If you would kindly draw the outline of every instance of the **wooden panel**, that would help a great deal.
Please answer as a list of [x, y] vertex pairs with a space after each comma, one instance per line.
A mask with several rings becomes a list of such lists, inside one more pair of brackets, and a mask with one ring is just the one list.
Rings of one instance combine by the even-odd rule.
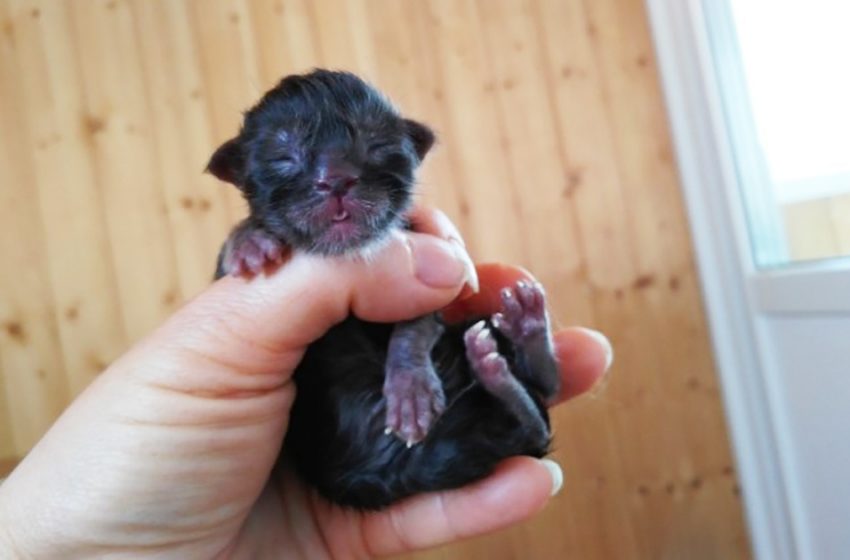
[[320, 66], [349, 69], [373, 80], [411, 116], [432, 124], [441, 138], [420, 179], [422, 198], [441, 206], [459, 223], [476, 258], [514, 262], [530, 268], [549, 287], [553, 312], [560, 324], [582, 323], [610, 332], [618, 358], [608, 387], [555, 412], [557, 458], [566, 472], [566, 490], [535, 520], [505, 532], [410, 557], [422, 559], [627, 558], [743, 558], [749, 554], [691, 250], [642, 1], [638, 0], [355, 0], [84, 0], [77, 2], [0, 0], [0, 229], [0, 468], [8, 469], [96, 372], [208, 281], [218, 243], [245, 209], [235, 191], [200, 173], [213, 149], [236, 132], [241, 112], [285, 74]]
[[22, 46], [17, 42], [25, 37], [25, 18], [34, 19], [30, 11], [18, 17], [6, 6], [0, 5], [0, 21], [10, 22], [12, 32], [0, 35], [0, 128], [3, 132], [0, 150], [0, 221], [4, 230], [0, 238], [0, 252], [3, 264], [0, 269], [0, 365], [3, 374], [2, 391], [6, 401], [0, 411], [4, 425], [0, 432], [4, 440], [0, 445], [0, 459], [8, 463], [10, 454], [19, 455], [25, 453], [37, 440], [59, 413], [69, 397], [67, 389], [67, 374], [56, 324], [55, 307], [43, 220], [48, 219], [40, 213], [39, 200], [34, 191], [36, 168], [33, 154], [36, 141], [23, 107], [33, 100], [26, 98], [17, 77], [21, 75], [24, 66], [18, 55]]

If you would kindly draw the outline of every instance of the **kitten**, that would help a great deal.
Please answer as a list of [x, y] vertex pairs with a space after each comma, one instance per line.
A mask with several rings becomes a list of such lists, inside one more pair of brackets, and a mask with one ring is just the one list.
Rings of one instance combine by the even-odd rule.
[[[546, 402], [558, 392], [559, 381], [542, 287], [537, 283], [523, 282], [502, 291], [502, 311], [489, 318], [458, 325], [444, 325], [437, 313], [393, 325], [368, 323], [351, 316], [309, 347], [294, 375], [298, 390], [283, 451], [301, 477], [332, 502], [360, 509], [379, 509], [412, 494], [458, 487], [488, 475], [503, 458], [522, 454], [541, 457], [548, 452], [550, 439]], [[289, 249], [326, 255], [357, 254], [378, 243], [395, 229], [407, 227], [405, 215], [411, 204], [415, 171], [435, 141], [427, 126], [402, 117], [378, 91], [350, 73], [316, 70], [311, 73], [286, 77], [246, 113], [241, 132], [214, 153], [207, 170], [240, 188], [248, 202], [251, 214], [232, 231], [220, 253], [216, 274], [254, 275], [279, 262]]]

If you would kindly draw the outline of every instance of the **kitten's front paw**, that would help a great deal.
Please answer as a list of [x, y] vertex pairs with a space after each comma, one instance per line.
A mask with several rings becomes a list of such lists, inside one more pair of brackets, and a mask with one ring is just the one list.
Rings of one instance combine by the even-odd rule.
[[501, 291], [502, 311], [493, 315], [492, 320], [493, 325], [504, 335], [514, 343], [520, 345], [536, 338], [546, 336], [548, 329], [548, 323], [545, 306], [545, 295], [541, 284], [522, 280], [513, 287], [505, 288]]
[[445, 409], [445, 398], [441, 382], [431, 367], [427, 366], [427, 370], [412, 368], [387, 371], [383, 391], [386, 401], [386, 434], [394, 433], [410, 447], [424, 439], [431, 427]]
[[284, 250], [283, 244], [277, 239], [261, 229], [252, 228], [236, 231], [225, 245], [222, 263], [223, 273], [235, 276], [246, 275], [250, 276], [258, 274], [264, 270], [267, 266], [279, 264], [283, 258]]

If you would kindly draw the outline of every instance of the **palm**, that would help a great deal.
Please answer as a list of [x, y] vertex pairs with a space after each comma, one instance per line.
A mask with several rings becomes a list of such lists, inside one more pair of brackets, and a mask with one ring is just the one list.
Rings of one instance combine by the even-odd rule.
[[381, 539], [373, 539], [375, 524], [382, 518], [389, 520], [393, 514], [366, 514], [342, 508], [329, 503], [303, 484], [288, 468], [284, 467], [274, 473], [238, 533], [233, 543], [232, 550], [237, 558], [244, 552], [253, 555], [276, 557], [286, 554], [286, 558], [298, 559], [337, 560], [352, 558], [368, 558], [383, 552], [403, 548], [403, 544], [396, 539], [395, 545], [388, 548], [390, 534], [381, 535]]
[[[523, 519], [542, 506], [551, 484], [548, 475], [542, 473], [539, 465], [534, 459], [518, 457], [506, 461], [492, 477], [463, 489], [447, 493], [416, 496], [380, 512], [360, 512], [332, 505], [303, 484], [290, 469], [283, 467], [274, 473], [239, 532], [233, 547], [233, 552], [246, 552], [252, 555], [300, 559], [337, 560], [374, 557], [414, 550], [491, 530]], [[504, 507], [507, 500], [512, 504], [510, 510]]]

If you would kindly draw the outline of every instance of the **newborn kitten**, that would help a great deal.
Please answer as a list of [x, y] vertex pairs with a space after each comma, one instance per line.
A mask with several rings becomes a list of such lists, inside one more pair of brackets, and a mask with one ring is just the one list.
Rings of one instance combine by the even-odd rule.
[[[368, 323], [351, 316], [309, 347], [294, 376], [298, 389], [283, 452], [304, 480], [334, 503], [364, 509], [378, 509], [413, 494], [458, 487], [488, 475], [501, 459], [522, 454], [541, 457], [548, 452], [550, 433], [545, 402], [558, 393], [559, 381], [542, 287], [535, 283], [521, 282], [502, 291], [502, 311], [490, 317], [460, 325], [444, 325], [436, 313], [395, 325]], [[427, 126], [402, 117], [380, 93], [351, 73], [316, 70], [311, 73], [286, 77], [246, 113], [241, 132], [216, 151], [207, 168], [216, 176], [239, 187], [248, 202], [251, 214], [232, 231], [220, 252], [217, 274], [253, 275], [278, 262], [289, 248], [326, 255], [357, 254], [407, 223], [404, 216], [411, 202], [415, 171], [435, 140]]]

